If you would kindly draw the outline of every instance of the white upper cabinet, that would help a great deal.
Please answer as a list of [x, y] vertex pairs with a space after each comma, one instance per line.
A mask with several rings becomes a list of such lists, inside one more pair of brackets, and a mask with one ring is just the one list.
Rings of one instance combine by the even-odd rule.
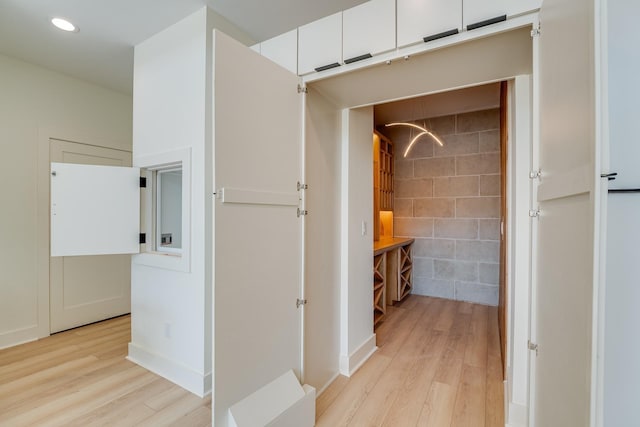
[[540, 9], [543, 0], [520, 0], [518, 1], [508, 1], [508, 6], [507, 15], [510, 17], [520, 14], [529, 12]]
[[503, 20], [505, 20], [508, 13], [509, 3], [513, 2], [513, 0], [463, 0], [463, 25], [464, 29], [471, 30]]
[[303, 75], [309, 73], [339, 66], [342, 60], [342, 12], [339, 12], [298, 28], [298, 74]]
[[351, 63], [395, 48], [396, 25], [395, 0], [371, 0], [343, 12], [343, 57], [345, 63]]
[[462, 0], [397, 0], [397, 41], [398, 47], [402, 47], [421, 42], [433, 40], [457, 33], [462, 30]]
[[260, 51], [262, 55], [297, 75], [298, 36], [298, 29], [293, 30], [268, 40], [261, 43], [261, 49]]
[[463, 0], [463, 24], [465, 29], [472, 29], [493, 23], [504, 19], [504, 17], [510, 17], [535, 10], [540, 8], [541, 0]]

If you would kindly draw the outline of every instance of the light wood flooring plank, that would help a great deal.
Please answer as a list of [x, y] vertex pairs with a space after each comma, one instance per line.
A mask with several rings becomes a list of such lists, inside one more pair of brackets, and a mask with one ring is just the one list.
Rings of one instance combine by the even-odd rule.
[[349, 378], [340, 374], [316, 399], [316, 419], [320, 417], [325, 411], [335, 400], [343, 390], [349, 380]]
[[[405, 302], [389, 308], [387, 317], [376, 330], [378, 350], [351, 378], [338, 377], [317, 400], [318, 426], [374, 425], [397, 426], [431, 425], [436, 426], [455, 424], [492, 427], [504, 425], [501, 364], [496, 308], [426, 297], [410, 296]], [[129, 317], [126, 316], [64, 332], [42, 340], [0, 351], [0, 425], [103, 426], [109, 425], [136, 426], [209, 426], [211, 418], [211, 398], [202, 399], [126, 360], [127, 344], [130, 339]]]
[[485, 426], [490, 427], [505, 426], [504, 415], [504, 392], [502, 363], [500, 347], [500, 342], [498, 328], [494, 326], [498, 324], [498, 319], [497, 308], [491, 306], [489, 313], [487, 371], [487, 388], [485, 405], [486, 409]]
[[[466, 425], [475, 427], [504, 425], [501, 368], [497, 327], [496, 309], [475, 304], [426, 297], [410, 296], [405, 303], [387, 309], [388, 316], [376, 330], [379, 349], [352, 378], [341, 377], [330, 395], [325, 398], [317, 417], [317, 426], [383, 426], [394, 427]], [[326, 390], [332, 390], [333, 384]]]
[[485, 425], [485, 403], [486, 381], [486, 369], [468, 365], [464, 365], [456, 396], [456, 399], [451, 426], [469, 427]]
[[130, 340], [130, 315], [117, 318], [56, 334], [44, 339], [0, 351], [0, 426], [121, 426], [160, 425], [211, 426], [211, 398], [201, 399], [170, 382], [126, 360], [127, 347]]

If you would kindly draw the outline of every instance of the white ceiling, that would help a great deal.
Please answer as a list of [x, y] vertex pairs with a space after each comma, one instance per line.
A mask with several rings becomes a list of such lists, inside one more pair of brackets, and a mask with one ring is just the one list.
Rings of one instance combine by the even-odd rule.
[[[312, 21], [361, 3], [366, 0], [139, 0], [0, 0], [0, 53], [49, 68], [111, 89], [130, 94], [132, 89], [133, 46], [162, 30], [206, 5], [232, 22], [256, 42], [265, 40]], [[52, 26], [49, 21], [54, 16], [67, 18], [80, 28], [79, 33], [65, 33]]]

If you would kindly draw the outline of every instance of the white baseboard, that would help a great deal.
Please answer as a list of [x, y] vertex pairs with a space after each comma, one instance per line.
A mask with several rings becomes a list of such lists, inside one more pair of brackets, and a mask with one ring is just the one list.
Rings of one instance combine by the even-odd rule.
[[211, 373], [203, 375], [183, 365], [170, 360], [164, 357], [148, 351], [132, 343], [129, 343], [127, 359], [154, 373], [163, 377], [196, 395], [202, 398], [211, 392], [212, 377]]
[[340, 374], [350, 377], [360, 368], [377, 349], [376, 344], [376, 335], [372, 334], [369, 338], [364, 341], [356, 350], [349, 355], [340, 355]]
[[341, 375], [340, 372], [336, 372], [335, 375], [330, 378], [322, 387], [317, 390], [319, 390], [316, 395], [316, 397], [319, 397], [337, 378]]
[[512, 427], [526, 427], [528, 423], [527, 408], [526, 406], [521, 405], [510, 402], [508, 405], [508, 411], [506, 421], [506, 425]]

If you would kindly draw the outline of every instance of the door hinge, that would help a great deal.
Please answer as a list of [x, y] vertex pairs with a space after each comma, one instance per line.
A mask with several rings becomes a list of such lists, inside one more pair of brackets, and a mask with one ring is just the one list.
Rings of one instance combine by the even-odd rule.
[[530, 171], [529, 176], [530, 179], [537, 179], [541, 178], [541, 171], [539, 168], [538, 170], [532, 171]]
[[300, 93], [308, 93], [308, 90], [306, 86], [299, 84], [297, 86], [297, 92]]
[[305, 299], [301, 299], [299, 297], [296, 301], [296, 308], [298, 308], [303, 305], [306, 305], [308, 301]]
[[538, 209], [531, 209], [533, 210], [529, 210], [529, 216], [533, 218], [536, 218], [540, 216], [540, 210]]
[[537, 357], [538, 353], [538, 344], [534, 343], [529, 340], [528, 343], [528, 349], [532, 351], [535, 351]]
[[307, 184], [303, 184], [299, 182], [297, 182], [297, 191], [304, 190], [308, 189], [308, 185]]
[[299, 208], [297, 210], [297, 217], [305, 216], [308, 215], [308, 211], [307, 210], [303, 210]]
[[140, 188], [146, 188], [147, 186], [147, 178], [141, 176], [140, 179], [139, 184]]
[[146, 233], [140, 233], [139, 236], [139, 244], [146, 244]]
[[531, 37], [533, 38], [539, 36], [540, 36], [541, 32], [541, 25], [542, 24], [538, 23], [537, 27], [532, 29], [530, 33]]

